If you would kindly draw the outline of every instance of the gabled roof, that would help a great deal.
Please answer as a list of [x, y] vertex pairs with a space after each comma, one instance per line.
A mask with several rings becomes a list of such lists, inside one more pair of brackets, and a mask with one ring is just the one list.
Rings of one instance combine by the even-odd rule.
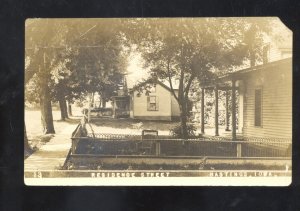
[[[171, 88], [170, 88], [169, 83], [170, 82], [166, 81], [163, 82], [159, 80], [149, 79], [147, 80], [143, 82], [142, 82], [136, 86], [135, 87], [137, 88], [143, 86], [147, 84], [158, 84], [160, 85], [167, 90], [171, 92]], [[174, 82], [175, 83], [172, 83], [173, 88], [174, 90], [178, 90], [178, 84]]]
[[[166, 82], [164, 83], [160, 81], [158, 81], [159, 84], [168, 90], [171, 91], [170, 85], [169, 82]], [[173, 82], [172, 81], [172, 85], [174, 90], [178, 90], [178, 84]]]

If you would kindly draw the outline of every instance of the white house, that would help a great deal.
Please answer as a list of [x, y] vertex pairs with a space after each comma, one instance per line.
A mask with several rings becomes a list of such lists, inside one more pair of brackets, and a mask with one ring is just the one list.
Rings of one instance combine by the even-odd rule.
[[[179, 107], [178, 103], [172, 93], [170, 87], [163, 83], [158, 81], [154, 84], [146, 81], [140, 86], [150, 85], [151, 87], [149, 94], [145, 90], [142, 92], [137, 91], [132, 91], [130, 95], [130, 117], [134, 119], [153, 120], [161, 120], [170, 121], [179, 119], [180, 113]], [[174, 89], [176, 95], [178, 93], [178, 89]]]
[[[236, 139], [236, 128], [244, 139], [250, 138], [265, 139], [281, 139], [292, 140], [292, 41], [290, 39], [283, 43], [279, 43], [278, 47], [270, 45], [265, 52], [265, 58], [263, 63], [224, 75], [219, 78], [217, 89], [215, 84], [210, 87], [202, 87], [202, 91], [209, 88], [214, 88], [216, 93], [220, 90], [228, 92], [230, 90], [232, 104], [231, 108], [232, 120], [231, 126], [233, 139]], [[216, 103], [215, 114], [216, 123], [215, 121], [216, 135], [218, 135], [218, 104]], [[227, 130], [229, 127], [229, 123], [228, 106], [226, 106], [226, 114]], [[204, 133], [204, 121], [201, 122], [202, 133]], [[205, 97], [203, 93], [201, 101], [204, 101]], [[204, 120], [204, 111], [200, 118]], [[218, 101], [218, 93], [215, 97], [216, 102]], [[236, 97], [236, 89], [240, 93]], [[238, 104], [235, 103], [238, 96]], [[235, 118], [238, 117], [238, 125]], [[238, 112], [236, 109], [238, 106]]]

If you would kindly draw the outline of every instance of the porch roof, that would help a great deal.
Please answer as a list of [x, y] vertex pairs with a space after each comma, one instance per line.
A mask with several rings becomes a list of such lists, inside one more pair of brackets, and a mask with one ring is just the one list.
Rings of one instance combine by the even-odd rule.
[[202, 87], [202, 88], [211, 89], [215, 88], [217, 85], [219, 90], [226, 90], [231, 89], [231, 85], [229, 83], [234, 80], [239, 80], [243, 79], [244, 75], [248, 73], [251, 73], [257, 71], [261, 71], [272, 70], [273, 67], [277, 67], [277, 66], [286, 64], [292, 61], [292, 60], [291, 56], [290, 58], [287, 58], [279, 60], [265, 64], [258, 65], [253, 67], [246, 68], [233, 72], [224, 74], [218, 77], [218, 80], [217, 80], [213, 83], [203, 86]]
[[264, 64], [258, 65], [256, 66], [243, 69], [230, 73], [225, 74], [219, 77], [219, 80], [223, 81], [234, 80], [232, 79], [236, 80], [240, 79], [240, 77], [247, 73], [248, 73], [261, 70], [266, 71], [264, 70], [269, 70], [273, 67], [275, 67], [279, 65], [285, 64], [289, 62], [291, 62], [292, 58], [290, 57], [291, 58], [287, 58]]

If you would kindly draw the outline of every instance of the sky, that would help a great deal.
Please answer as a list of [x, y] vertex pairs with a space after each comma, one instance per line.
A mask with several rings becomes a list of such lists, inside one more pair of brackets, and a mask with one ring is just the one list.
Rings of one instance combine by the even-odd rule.
[[127, 76], [127, 84], [128, 88], [132, 88], [137, 82], [142, 80], [148, 78], [149, 74], [147, 69], [143, 68], [143, 61], [141, 55], [135, 52], [132, 52], [129, 58], [129, 64], [127, 68], [128, 75]]

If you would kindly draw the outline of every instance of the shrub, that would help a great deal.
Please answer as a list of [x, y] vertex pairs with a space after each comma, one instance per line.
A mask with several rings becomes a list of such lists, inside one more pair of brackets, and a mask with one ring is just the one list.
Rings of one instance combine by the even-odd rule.
[[[170, 134], [173, 136], [180, 138], [182, 137], [181, 125], [177, 125], [177, 126], [171, 129], [170, 130]], [[197, 129], [196, 128], [193, 124], [187, 124], [187, 131], [188, 137], [195, 137], [195, 133]]]

